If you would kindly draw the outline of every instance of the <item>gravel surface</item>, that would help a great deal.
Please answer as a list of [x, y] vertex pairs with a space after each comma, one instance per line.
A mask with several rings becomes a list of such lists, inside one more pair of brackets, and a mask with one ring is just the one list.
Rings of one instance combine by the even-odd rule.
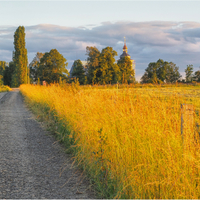
[[8, 93], [6, 92], [1, 92], [0, 95], [0, 99], [6, 94]]
[[36, 121], [33, 116], [24, 105], [22, 96], [19, 94], [19, 90], [15, 89], [14, 91], [6, 93], [0, 95], [0, 199], [39, 199], [43, 198], [52, 199], [64, 199], [68, 198], [77, 199], [85, 199], [94, 198], [94, 193], [90, 190], [89, 181], [85, 178], [81, 171], [72, 165], [72, 158], [64, 152], [64, 148], [60, 144], [56, 142], [53, 136], [48, 132], [43, 130], [39, 122]]

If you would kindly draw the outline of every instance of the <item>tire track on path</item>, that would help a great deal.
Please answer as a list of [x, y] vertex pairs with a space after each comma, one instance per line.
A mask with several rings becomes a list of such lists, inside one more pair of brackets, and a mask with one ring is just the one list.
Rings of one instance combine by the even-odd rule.
[[0, 199], [42, 199], [40, 198], [57, 199], [75, 198], [84, 199], [95, 198], [93, 192], [90, 191], [89, 182], [82, 176], [80, 171], [72, 166], [72, 161], [69, 155], [65, 154], [63, 148], [57, 143], [55, 143], [54, 137], [47, 132], [43, 130], [39, 123], [34, 119], [32, 114], [27, 109], [24, 105], [22, 97], [19, 93], [19, 89], [16, 89], [3, 96], [0, 100]]
[[7, 92], [1, 92], [0, 95], [0, 99], [4, 97], [3, 96], [7, 94]]

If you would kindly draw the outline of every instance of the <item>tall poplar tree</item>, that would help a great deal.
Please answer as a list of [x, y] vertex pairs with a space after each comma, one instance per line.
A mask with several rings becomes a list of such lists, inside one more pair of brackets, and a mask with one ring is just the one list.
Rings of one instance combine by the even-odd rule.
[[13, 53], [14, 71], [12, 75], [12, 79], [11, 84], [12, 87], [18, 87], [22, 84], [26, 84], [27, 82], [27, 74], [28, 70], [27, 66], [28, 62], [27, 55], [27, 50], [25, 47], [25, 29], [23, 26], [19, 26], [15, 32], [14, 37], [14, 49], [15, 49]]

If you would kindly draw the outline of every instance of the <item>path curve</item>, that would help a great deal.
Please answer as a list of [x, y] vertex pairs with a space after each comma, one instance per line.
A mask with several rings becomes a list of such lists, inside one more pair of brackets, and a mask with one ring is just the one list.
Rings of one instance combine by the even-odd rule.
[[42, 199], [40, 198], [57, 199], [76, 198], [83, 199], [94, 198], [93, 194], [90, 190], [89, 183], [83, 176], [81, 172], [76, 168], [72, 167], [72, 161], [69, 155], [66, 154], [60, 144], [56, 142], [53, 136], [42, 128], [40, 124], [35, 120], [33, 116], [24, 105], [22, 96], [19, 93], [19, 89], [14, 89], [14, 90], [3, 95], [0, 99], [0, 199]]

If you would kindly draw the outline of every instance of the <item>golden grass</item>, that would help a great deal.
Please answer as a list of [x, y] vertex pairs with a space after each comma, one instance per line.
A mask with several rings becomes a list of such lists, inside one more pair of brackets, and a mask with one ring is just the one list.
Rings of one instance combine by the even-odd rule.
[[12, 90], [10, 87], [6, 86], [2, 86], [4, 85], [0, 86], [0, 92], [7, 92]]
[[[200, 198], [199, 172], [200, 168], [200, 156], [198, 134], [195, 129], [195, 137], [189, 141], [183, 141], [181, 134], [181, 116], [180, 105], [183, 103], [192, 103], [197, 111], [200, 107], [200, 88], [196, 87], [148, 88], [100, 89], [90, 86], [77, 87], [52, 85], [47, 87], [28, 85], [21, 85], [20, 89], [23, 95], [27, 97], [28, 101], [31, 105], [44, 106], [51, 113], [53, 112], [65, 128], [71, 131], [67, 133], [59, 128], [55, 131], [63, 137], [61, 138], [73, 141], [72, 147], [76, 148], [75, 156], [77, 161], [87, 170], [104, 197], [111, 198], [163, 198], [168, 199], [179, 198], [196, 199]], [[200, 124], [198, 115], [195, 115], [195, 122]]]

